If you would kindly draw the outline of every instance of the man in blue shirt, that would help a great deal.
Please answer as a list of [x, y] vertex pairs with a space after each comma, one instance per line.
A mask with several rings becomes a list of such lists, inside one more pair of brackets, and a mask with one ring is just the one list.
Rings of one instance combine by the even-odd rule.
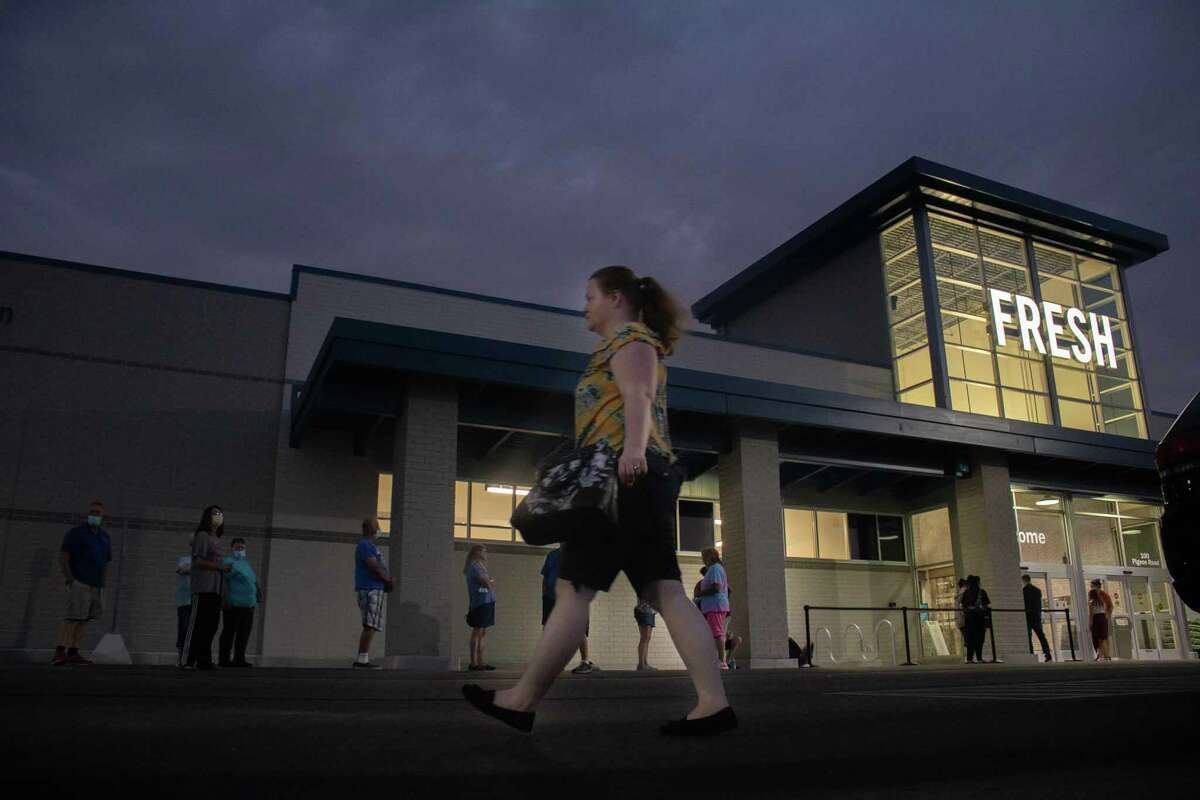
[[369, 648], [375, 632], [383, 628], [384, 595], [394, 588], [395, 583], [388, 571], [382, 553], [374, 541], [381, 534], [378, 520], [369, 517], [362, 522], [362, 535], [355, 549], [355, 589], [361, 617], [362, 627], [357, 656], [352, 667], [366, 669], [380, 669], [379, 665], [369, 663]]
[[[246, 648], [253, 624], [254, 614], [261, 597], [255, 573], [247, 558], [247, 549], [244, 537], [233, 538], [231, 545], [231, 555], [222, 560], [230, 569], [225, 575], [222, 629], [219, 641], [219, 665], [223, 667], [248, 668], [254, 666], [245, 659]], [[234, 656], [231, 661], [231, 648]]]
[[102, 592], [107, 565], [111, 560], [111, 543], [107, 532], [101, 527], [105, 508], [99, 500], [90, 504], [86, 523], [69, 530], [64, 537], [60, 551], [59, 563], [67, 589], [67, 607], [59, 633], [58, 642], [52, 663], [56, 665], [75, 664], [84, 665], [93, 663], [79, 654], [78, 650], [83, 638], [86, 623], [103, 615]]
[[[544, 627], [554, 607], [556, 600], [556, 584], [558, 577], [561, 552], [561, 547], [557, 547], [548, 553], [541, 568], [542, 582], [542, 623]], [[580, 659], [579, 665], [572, 670], [572, 674], [588, 674], [599, 669], [589, 660], [588, 637], [590, 630], [590, 619], [585, 629], [585, 634], [579, 647]]]

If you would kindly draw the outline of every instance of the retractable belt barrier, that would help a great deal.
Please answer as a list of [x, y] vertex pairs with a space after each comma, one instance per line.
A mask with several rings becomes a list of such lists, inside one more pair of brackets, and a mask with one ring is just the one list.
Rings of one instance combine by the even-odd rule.
[[[805, 646], [801, 660], [802, 666], [815, 667], [815, 643], [811, 630], [811, 611], [864, 611], [897, 613], [902, 616], [905, 655], [907, 659], [900, 665], [907, 666], [917, 665], [912, 661], [908, 619], [909, 613], [950, 612], [967, 611], [961, 608], [891, 607], [861, 607], [815, 606], [805, 605]], [[876, 640], [875, 653], [869, 657], [861, 628], [854, 624], [846, 626], [846, 632], [856, 631], [859, 639], [860, 655], [864, 661], [880, 656], [879, 629], [885, 621], [892, 630], [893, 665], [896, 663], [894, 628], [888, 620], [884, 620], [875, 628]], [[989, 608], [985, 610], [992, 658], [990, 663], [1004, 663], [997, 657], [993, 619], [993, 613], [1027, 613], [1025, 609]], [[1064, 613], [1072, 661], [1079, 661], [1076, 655], [1070, 609], [1042, 609], [1039, 613], [1048, 614]], [[833, 636], [829, 628], [823, 627], [817, 633], [825, 633], [829, 644], [831, 663], [838, 663], [834, 653]]]

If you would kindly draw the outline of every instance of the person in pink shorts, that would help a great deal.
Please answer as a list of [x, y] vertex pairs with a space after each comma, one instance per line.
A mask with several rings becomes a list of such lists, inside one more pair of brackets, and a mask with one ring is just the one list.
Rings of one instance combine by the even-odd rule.
[[726, 634], [726, 623], [729, 613], [729, 583], [718, 550], [710, 547], [701, 552], [705, 567], [704, 576], [697, 589], [698, 603], [713, 635], [721, 670], [729, 670], [725, 648]]

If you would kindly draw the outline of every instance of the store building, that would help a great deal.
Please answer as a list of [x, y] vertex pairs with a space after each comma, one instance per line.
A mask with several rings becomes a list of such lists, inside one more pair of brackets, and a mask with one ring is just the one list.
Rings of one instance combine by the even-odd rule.
[[[690, 477], [679, 502], [680, 558], [687, 585], [698, 579], [699, 549], [718, 544], [732, 579], [735, 628], [747, 639], [743, 664], [788, 665], [788, 638], [806, 639], [804, 606], [941, 607], [952, 603], [955, 576], [977, 573], [998, 608], [1022, 608], [1020, 575], [1029, 572], [1051, 606], [1072, 611], [1072, 631], [1058, 613], [1047, 628], [1056, 658], [1091, 656], [1083, 616], [1087, 579], [1101, 576], [1117, 603], [1114, 653], [1123, 658], [1187, 658], [1185, 618], [1163, 566], [1158, 538], [1159, 494], [1152, 449], [1173, 417], [1149, 410], [1123, 275], [1168, 247], [1159, 234], [920, 159], [913, 158], [695, 303], [694, 315], [714, 332], [691, 332], [668, 364], [672, 438]], [[0, 253], [0, 575], [0, 647], [12, 657], [38, 657], [51, 648], [62, 603], [54, 558], [63, 532], [96, 496], [106, 502], [116, 555], [105, 619], [89, 636], [116, 629], [141, 661], [173, 659], [173, 567], [205, 504], [222, 504], [229, 530], [245, 537], [266, 594], [251, 648], [266, 663], [348, 663], [359, 634], [352, 585], [352, 552], [361, 518], [378, 515], [390, 531], [386, 553], [398, 580], [376, 648], [396, 666], [453, 666], [467, 654], [463, 560], [470, 544], [484, 541], [498, 586], [497, 624], [489, 639], [489, 661], [517, 666], [529, 656], [540, 632], [540, 569], [546, 549], [525, 545], [507, 521], [539, 458], [571, 433], [571, 390], [594, 343], [578, 312], [297, 265], [289, 294], [269, 293]], [[891, 664], [894, 642], [903, 661], [902, 619], [898, 611], [812, 611], [818, 659]], [[633, 592], [623, 578], [593, 605], [591, 649], [600, 667], [629, 669], [637, 660]], [[925, 662], [962, 658], [951, 613], [910, 613], [913, 656]], [[997, 653], [1008, 662], [1032, 661], [1021, 614], [999, 614], [995, 629]], [[665, 668], [681, 664], [662, 626], [652, 642], [651, 661]]]

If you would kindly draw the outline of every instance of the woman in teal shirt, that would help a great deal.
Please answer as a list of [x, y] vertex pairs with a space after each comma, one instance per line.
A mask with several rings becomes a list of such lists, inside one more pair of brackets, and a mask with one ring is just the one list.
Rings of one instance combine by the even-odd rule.
[[232, 540], [232, 554], [224, 559], [224, 564], [231, 568], [226, 575], [222, 630], [219, 642], [219, 665], [223, 667], [246, 668], [254, 666], [245, 659], [246, 648], [253, 624], [254, 612], [261, 598], [255, 573], [248, 560], [245, 540], [239, 537]]

